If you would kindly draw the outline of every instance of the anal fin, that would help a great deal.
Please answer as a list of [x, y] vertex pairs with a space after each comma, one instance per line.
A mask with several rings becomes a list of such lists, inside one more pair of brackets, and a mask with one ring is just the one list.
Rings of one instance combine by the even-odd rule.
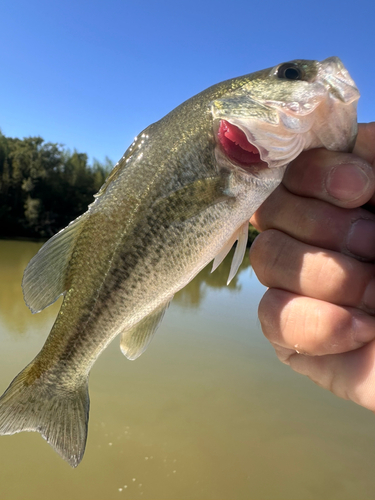
[[135, 360], [146, 350], [162, 320], [167, 309], [173, 297], [171, 297], [130, 329], [123, 331], [120, 342], [120, 347], [123, 354], [130, 360]]

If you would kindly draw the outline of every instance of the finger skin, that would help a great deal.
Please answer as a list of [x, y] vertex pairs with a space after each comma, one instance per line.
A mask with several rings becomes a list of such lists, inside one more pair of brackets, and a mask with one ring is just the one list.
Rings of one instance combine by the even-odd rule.
[[375, 166], [375, 121], [370, 123], [359, 124], [358, 129], [358, 135], [355, 146], [353, 152], [358, 156], [364, 159], [369, 163]]
[[284, 176], [283, 185], [291, 192], [301, 196], [317, 198], [339, 206], [349, 208], [361, 206], [368, 201], [374, 192], [375, 176], [374, 172], [375, 162], [375, 122], [368, 124], [359, 124], [357, 139], [353, 154], [329, 151], [324, 149], [315, 149], [303, 152], [299, 157], [290, 164]]
[[[280, 360], [339, 396], [353, 401], [375, 412], [375, 291], [374, 264], [362, 260], [375, 261], [375, 235], [373, 210], [375, 205], [375, 123], [359, 124], [359, 133], [353, 154], [316, 150], [306, 152], [289, 165], [282, 184], [257, 212], [250, 222], [261, 230], [267, 230], [256, 239], [251, 252], [252, 265], [262, 282], [270, 287], [259, 304], [259, 316], [263, 332], [274, 347]], [[361, 206], [367, 203], [366, 210]]]
[[[370, 122], [372, 123], [359, 124], [359, 132], [353, 153], [357, 155], [366, 160], [373, 168], [375, 171], [375, 122]], [[370, 200], [370, 204], [375, 205], [375, 191]]]
[[375, 314], [375, 265], [365, 263], [340, 253], [327, 250], [303, 243], [279, 231], [273, 230], [268, 230], [257, 237], [250, 250], [250, 257], [253, 268], [260, 282], [267, 287], [283, 289], [294, 293], [340, 305], [359, 308], [369, 313]]
[[357, 349], [375, 338], [375, 318], [358, 309], [340, 306], [324, 301], [313, 299], [278, 289], [269, 289], [260, 301], [258, 314], [264, 335], [274, 346], [289, 350], [291, 355], [297, 352], [314, 356], [341, 353]]
[[315, 149], [303, 153], [289, 165], [284, 176], [283, 185], [291, 192], [300, 196], [317, 198], [335, 205], [349, 208], [361, 206], [369, 200], [373, 193], [373, 186], [375, 179], [373, 168], [368, 162], [353, 154], [328, 151], [323, 149]]
[[[305, 152], [289, 165], [281, 185], [271, 195], [252, 217], [251, 222], [260, 232], [272, 228], [278, 229], [304, 242], [370, 261], [375, 261], [375, 213], [361, 208], [364, 203], [375, 204], [375, 122], [370, 124], [361, 124], [355, 150], [357, 154], [362, 154], [365, 160], [353, 154], [341, 153], [318, 149]], [[369, 146], [367, 140], [372, 140]]]
[[[373, 317], [324, 302], [316, 302], [313, 308], [313, 299], [297, 296], [281, 290], [272, 289], [267, 292], [261, 302], [259, 312], [263, 331], [275, 349], [277, 355], [282, 362], [289, 365], [293, 370], [306, 376], [322, 387], [345, 399], [349, 399], [375, 412], [375, 343], [374, 336], [375, 326]], [[310, 350], [314, 355], [309, 355]]]
[[280, 230], [301, 241], [309, 244], [343, 253], [354, 257], [371, 261], [375, 260], [375, 215], [362, 208], [345, 209], [313, 198], [306, 198], [292, 194], [282, 184], [259, 209], [251, 221], [258, 231], [265, 231], [272, 228]]
[[368, 343], [361, 348], [356, 350], [340, 354], [323, 356], [309, 357], [295, 353], [289, 357], [288, 362], [292, 369], [297, 372], [307, 376], [320, 386], [326, 388], [341, 398], [348, 399], [374, 412], [375, 412], [375, 340]]
[[[297, 202], [297, 197], [300, 197], [300, 205], [305, 209], [306, 198], [314, 198], [314, 202], [321, 200], [338, 207], [349, 208], [357, 208], [368, 202], [374, 202], [375, 194], [375, 122], [368, 124], [360, 124], [358, 137], [353, 154], [328, 151], [323, 149], [316, 149], [304, 152], [289, 165], [284, 177], [282, 185], [269, 197], [251, 219], [251, 223], [260, 231], [273, 227], [277, 228], [273, 223], [273, 219], [265, 216], [271, 212], [275, 215], [282, 209], [288, 194], [295, 194], [294, 199], [291, 195], [289, 203], [289, 216], [291, 206]], [[311, 203], [311, 209], [308, 213], [313, 214], [314, 203]], [[333, 187], [333, 194], [326, 189]], [[306, 225], [301, 223], [300, 228]], [[278, 192], [283, 189], [283, 193]], [[295, 210], [299, 210], [298, 205]]]

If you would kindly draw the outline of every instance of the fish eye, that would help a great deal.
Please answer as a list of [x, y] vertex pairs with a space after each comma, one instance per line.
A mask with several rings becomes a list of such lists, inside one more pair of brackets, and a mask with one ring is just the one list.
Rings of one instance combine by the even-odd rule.
[[301, 80], [303, 77], [303, 73], [301, 69], [296, 65], [292, 63], [285, 63], [280, 66], [277, 71], [277, 77], [282, 79], [293, 80]]

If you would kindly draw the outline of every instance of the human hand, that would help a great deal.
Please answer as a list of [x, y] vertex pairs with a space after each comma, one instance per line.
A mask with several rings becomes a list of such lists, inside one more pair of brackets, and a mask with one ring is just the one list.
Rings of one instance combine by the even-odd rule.
[[282, 184], [266, 201], [251, 219], [251, 223], [259, 230], [264, 232], [257, 237], [250, 252], [252, 266], [260, 281], [269, 288], [262, 299], [259, 308], [259, 316], [264, 334], [272, 344], [280, 360], [296, 371], [310, 377], [314, 382], [340, 396], [375, 411], [375, 212], [375, 172], [375, 123], [361, 124], [353, 154], [332, 152], [322, 149], [305, 152], [289, 165]]

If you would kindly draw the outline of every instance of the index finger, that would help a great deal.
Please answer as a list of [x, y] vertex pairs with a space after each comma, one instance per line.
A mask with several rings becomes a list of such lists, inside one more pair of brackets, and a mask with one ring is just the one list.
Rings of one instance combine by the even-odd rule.
[[353, 152], [358, 156], [364, 159], [369, 163], [375, 167], [375, 122], [358, 124], [358, 134], [357, 138]]
[[375, 123], [369, 124], [360, 124], [355, 150], [355, 154], [330, 151], [323, 149], [315, 149], [304, 152], [289, 165], [283, 180], [284, 186], [291, 192], [300, 196], [309, 197], [319, 199], [341, 207], [350, 208], [358, 207], [368, 202], [375, 191], [375, 167], [369, 162], [375, 155]]

